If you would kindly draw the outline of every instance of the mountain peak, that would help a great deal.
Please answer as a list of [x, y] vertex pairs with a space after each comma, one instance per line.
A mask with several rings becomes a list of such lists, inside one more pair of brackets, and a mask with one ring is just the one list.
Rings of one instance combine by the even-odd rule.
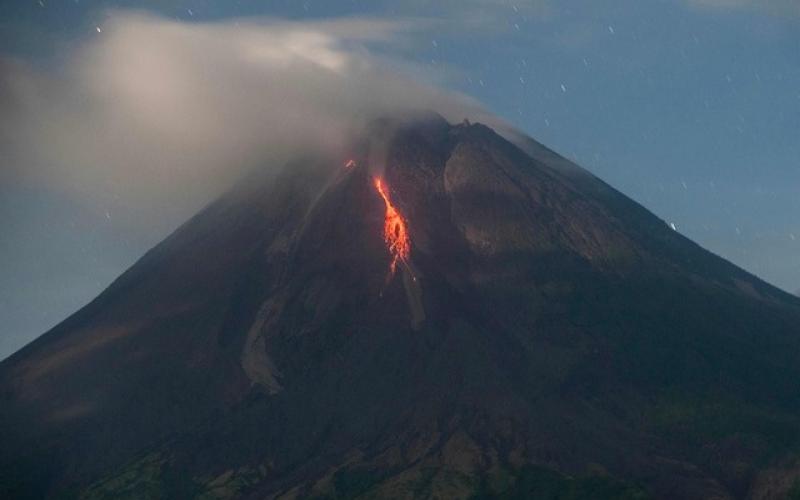
[[356, 140], [345, 159], [315, 155], [293, 161], [276, 178], [253, 177], [207, 207], [139, 261], [87, 307], [0, 365], [0, 438], [4, 443], [0, 464], [6, 495], [52, 496], [68, 487], [90, 498], [149, 491], [176, 498], [227, 491], [233, 496], [391, 496], [402, 490], [411, 495], [529, 497], [548, 487], [561, 494], [594, 485], [613, 496], [724, 498], [775, 486], [774, 478], [797, 470], [789, 458], [800, 449], [798, 301], [695, 245], [634, 202], [531, 139], [512, 143], [481, 123], [451, 125], [435, 114], [378, 119]]

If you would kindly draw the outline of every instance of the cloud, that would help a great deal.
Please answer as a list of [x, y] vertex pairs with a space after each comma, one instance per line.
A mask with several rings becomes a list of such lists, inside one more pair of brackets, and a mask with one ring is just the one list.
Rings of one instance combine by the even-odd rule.
[[317, 22], [294, 22], [269, 19], [188, 24], [140, 13], [116, 12], [93, 39], [70, 52], [57, 70], [42, 71], [18, 61], [0, 60], [0, 182], [30, 183], [82, 197], [102, 211], [111, 205], [136, 215], [142, 220], [174, 226], [251, 167], [278, 165], [296, 150], [311, 147], [336, 149], [342, 145], [348, 133], [373, 117], [405, 109], [431, 108], [452, 120], [485, 115], [478, 104], [467, 97], [443, 90], [429, 72], [404, 61], [376, 55], [375, 46], [402, 48], [420, 29], [429, 29], [425, 21], [351, 18]]
[[711, 9], [738, 10], [745, 10], [760, 11], [772, 15], [776, 15], [792, 17], [800, 17], [800, 1], [796, 0], [685, 0], [689, 5], [695, 7]]

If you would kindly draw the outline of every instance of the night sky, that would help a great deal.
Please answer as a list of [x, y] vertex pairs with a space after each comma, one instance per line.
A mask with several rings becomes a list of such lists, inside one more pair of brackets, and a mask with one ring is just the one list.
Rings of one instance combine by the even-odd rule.
[[[800, 5], [795, 0], [553, 1], [449, 0], [437, 2], [335, 1], [209, 1], [121, 2], [77, 0], [3, 1], [0, 8], [0, 108], [25, 113], [59, 113], [55, 110], [19, 105], [27, 83], [14, 75], [20, 65], [43, 75], [72, 63], [76, 51], [88, 44], [102, 44], [117, 17], [128, 19], [132, 10], [179, 23], [259, 23], [261, 19], [307, 21], [359, 19], [374, 27], [383, 21], [411, 26], [398, 36], [363, 40], [355, 50], [369, 50], [373, 57], [389, 59], [410, 75], [474, 98], [489, 110], [583, 166], [640, 203], [696, 242], [790, 293], [800, 289]], [[104, 202], [88, 201], [74, 189], [19, 173], [40, 167], [25, 164], [29, 156], [9, 152], [22, 142], [46, 147], [60, 135], [56, 129], [41, 137], [11, 120], [0, 121], [0, 359], [7, 356], [88, 302], [147, 250], [180, 224], [197, 207], [163, 212], [163, 217], [141, 216], [141, 206], [109, 196]], [[67, 119], [51, 125], [53, 129], [72, 126]], [[47, 89], [58, 93], [58, 79]], [[136, 76], [158, 79], [158, 74]]]

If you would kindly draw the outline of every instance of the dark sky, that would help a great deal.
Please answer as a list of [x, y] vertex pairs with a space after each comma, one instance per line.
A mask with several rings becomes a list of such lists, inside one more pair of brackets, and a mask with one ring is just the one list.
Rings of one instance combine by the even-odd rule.
[[[0, 8], [0, 71], [10, 76], [12, 65], [22, 64], [43, 73], [69, 65], [79, 47], [102, 42], [106, 28], [135, 9], [183, 23], [244, 22], [255, 16], [304, 21], [347, 17], [392, 22], [403, 20], [417, 27], [401, 40], [372, 40], [369, 50], [408, 64], [409, 71], [433, 75], [438, 85], [472, 96], [493, 112], [595, 173], [657, 214], [696, 242], [789, 292], [800, 288], [800, 5], [794, 0], [654, 0], [505, 2], [501, 0], [419, 1], [211, 1], [119, 2], [78, 0], [3, 2]], [[181, 212], [135, 224], [137, 206], [111, 200], [104, 206], [46, 182], [19, 182], [14, 173], [27, 170], [26, 157], [0, 150], [0, 358], [5, 357], [81, 307], [189, 214]], [[18, 129], [5, 123], [0, 129], [0, 148], [22, 141], [47, 147], [58, 131], [37, 138], [27, 127]], [[22, 108], [0, 80], [0, 102], [26, 113], [52, 113], [52, 109]], [[52, 124], [53, 129], [72, 125], [66, 120]]]

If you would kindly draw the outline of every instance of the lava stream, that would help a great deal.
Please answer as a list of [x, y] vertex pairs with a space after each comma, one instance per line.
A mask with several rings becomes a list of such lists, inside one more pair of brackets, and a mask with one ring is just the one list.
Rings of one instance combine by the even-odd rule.
[[379, 177], [375, 177], [374, 182], [376, 189], [384, 200], [385, 206], [384, 238], [388, 248], [392, 256], [392, 261], [390, 265], [389, 278], [394, 275], [398, 262], [402, 262], [409, 269], [409, 265], [410, 251], [411, 247], [405, 220], [393, 205], [383, 180]]

